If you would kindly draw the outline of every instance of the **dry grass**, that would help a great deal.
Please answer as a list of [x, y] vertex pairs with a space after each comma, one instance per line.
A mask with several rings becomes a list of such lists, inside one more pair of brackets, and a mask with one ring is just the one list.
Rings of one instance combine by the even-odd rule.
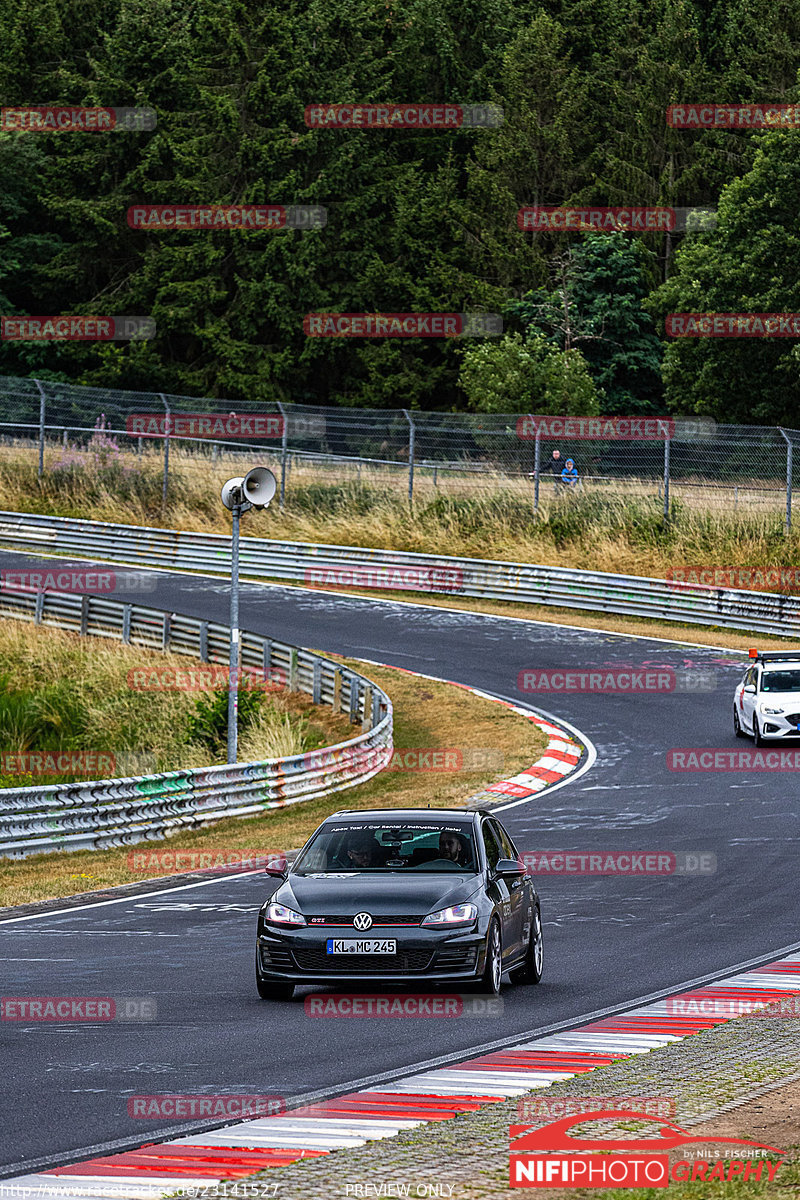
[[[10, 619], [0, 619], [0, 751], [13, 754], [51, 749], [90, 751], [116, 758], [116, 774], [138, 774], [211, 764], [215, 756], [205, 747], [188, 741], [188, 724], [204, 691], [142, 691], [129, 685], [130, 672], [158, 675], [167, 667], [186, 676], [193, 662], [185, 657], [68, 632]], [[314, 749], [352, 736], [346, 718], [316, 705], [301, 693], [271, 692], [263, 700], [252, 725], [242, 730], [241, 753], [254, 761]], [[75, 776], [34, 777], [2, 775], [2, 787], [16, 787], [67, 781]]]
[[[637, 480], [616, 482], [571, 496], [555, 498], [550, 482], [542, 483], [540, 516], [532, 514], [532, 482], [487, 474], [447, 477], [434, 486], [430, 471], [417, 471], [413, 514], [407, 505], [405, 468], [366, 468], [360, 473], [346, 464], [301, 463], [289, 471], [285, 511], [276, 504], [264, 512], [247, 515], [246, 534], [250, 536], [501, 559], [664, 577], [670, 567], [691, 565], [754, 566], [800, 565], [800, 536], [783, 537], [783, 493], [740, 489], [735, 509], [732, 491], [702, 490], [692, 483], [673, 484], [673, 514], [670, 528], [665, 531], [655, 483]], [[156, 447], [147, 445], [141, 458], [127, 452], [106, 469], [96, 470], [87, 455], [81, 465], [59, 470], [60, 450], [48, 447], [44, 479], [37, 480], [33, 449], [21, 446], [0, 448], [0, 508], [177, 528], [200, 532], [229, 533], [230, 523], [217, 498], [223, 481], [253, 461], [221, 453], [217, 460], [174, 444], [171, 455], [171, 492], [167, 510], [161, 509], [161, 459]], [[257, 455], [277, 472], [280, 467], [271, 448]]]
[[[370, 782], [331, 797], [276, 809], [253, 818], [220, 821], [204, 830], [191, 833], [182, 832], [165, 842], [147, 843], [148, 849], [243, 850], [287, 850], [299, 847], [327, 815], [342, 808], [423, 806], [456, 808], [487, 783], [517, 773], [540, 757], [546, 740], [535, 724], [500, 705], [477, 697], [460, 688], [419, 679], [399, 671], [340, 659], [365, 672], [391, 694], [395, 708], [395, 745], [400, 751], [411, 748], [493, 752], [492, 765], [475, 770], [419, 771], [386, 770]], [[147, 879], [128, 865], [129, 848], [108, 851], [61, 853], [35, 856], [18, 862], [0, 861], [0, 905], [17, 905]]]

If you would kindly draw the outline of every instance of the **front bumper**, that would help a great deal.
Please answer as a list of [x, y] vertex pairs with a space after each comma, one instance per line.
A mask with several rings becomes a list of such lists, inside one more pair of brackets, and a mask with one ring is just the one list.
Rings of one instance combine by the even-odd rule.
[[784, 714], [769, 714], [759, 711], [756, 715], [758, 719], [760, 729], [762, 736], [768, 739], [777, 740], [788, 738], [800, 738], [800, 713]]
[[397, 942], [397, 953], [393, 955], [329, 955], [326, 950], [327, 938], [344, 936], [342, 929], [301, 928], [289, 931], [275, 930], [271, 927], [260, 930], [257, 941], [258, 969], [265, 978], [303, 983], [336, 983], [346, 979], [377, 982], [406, 983], [423, 978], [430, 980], [473, 980], [482, 973], [485, 954], [485, 935], [474, 927], [465, 933], [445, 933], [415, 927], [413, 931], [385, 926], [380, 931], [381, 938], [394, 938]]

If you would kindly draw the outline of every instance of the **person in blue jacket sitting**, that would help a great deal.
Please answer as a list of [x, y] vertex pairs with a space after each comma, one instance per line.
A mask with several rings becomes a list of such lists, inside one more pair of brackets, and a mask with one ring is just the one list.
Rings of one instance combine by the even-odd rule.
[[572, 458], [568, 458], [561, 473], [561, 482], [566, 486], [572, 488], [576, 487], [579, 479], [578, 473]]

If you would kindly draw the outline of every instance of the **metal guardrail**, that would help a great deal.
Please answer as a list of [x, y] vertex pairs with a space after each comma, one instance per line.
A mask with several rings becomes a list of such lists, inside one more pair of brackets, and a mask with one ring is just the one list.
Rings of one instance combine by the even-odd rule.
[[[241, 577], [307, 582], [315, 586], [426, 592], [601, 612], [773, 634], [777, 636], [800, 637], [800, 597], [776, 593], [697, 586], [657, 579], [500, 561], [437, 556], [365, 548], [241, 538]], [[223, 536], [0, 511], [0, 544], [56, 554], [94, 557], [108, 562], [225, 574], [230, 572], [230, 539]]]
[[[349, 714], [352, 722], [361, 722], [363, 732], [348, 741], [318, 751], [259, 762], [188, 769], [121, 779], [0, 790], [0, 857], [22, 857], [42, 851], [108, 848], [166, 836], [179, 828], [196, 827], [220, 818], [251, 816], [268, 809], [339, 792], [370, 779], [388, 763], [392, 746], [392, 706], [389, 697], [368, 679], [308, 651], [242, 631], [242, 668], [268, 681], [284, 680], [290, 691], [303, 691], [315, 702]], [[1, 592], [0, 615], [97, 636], [115, 638], [129, 644], [198, 657], [201, 661], [228, 663], [228, 626], [101, 597], [49, 592], [27, 593]]]

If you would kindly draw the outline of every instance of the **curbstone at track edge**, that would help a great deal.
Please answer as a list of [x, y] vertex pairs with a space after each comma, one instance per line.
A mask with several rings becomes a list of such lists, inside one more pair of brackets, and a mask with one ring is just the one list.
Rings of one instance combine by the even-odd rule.
[[372, 665], [399, 671], [412, 676], [431, 680], [459, 688], [473, 695], [503, 706], [536, 724], [549, 738], [544, 755], [523, 772], [490, 785], [465, 800], [465, 807], [472, 809], [499, 803], [502, 798], [524, 799], [543, 791], [554, 783], [559, 783], [579, 767], [586, 748], [550, 717], [546, 718], [528, 709], [474, 687], [455, 681], [372, 660], [359, 659]]

